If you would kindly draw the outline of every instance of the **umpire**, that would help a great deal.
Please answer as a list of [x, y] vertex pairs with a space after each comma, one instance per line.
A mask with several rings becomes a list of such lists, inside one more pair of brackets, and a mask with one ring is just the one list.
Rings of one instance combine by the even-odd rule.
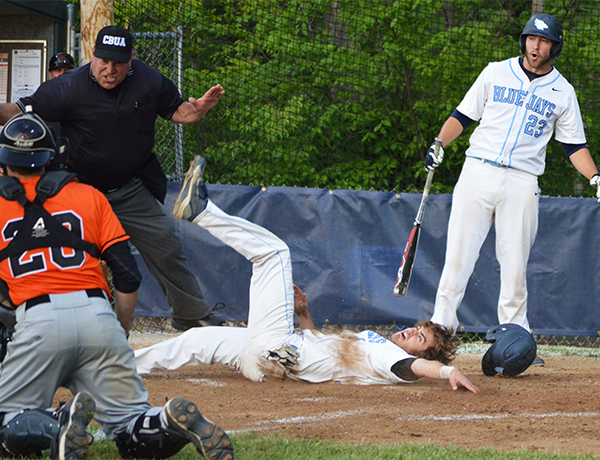
[[47, 122], [60, 122], [63, 136], [70, 140], [69, 168], [77, 174], [82, 182], [92, 185], [104, 193], [153, 277], [157, 280], [171, 307], [171, 323], [178, 331], [194, 327], [225, 324], [223, 318], [211, 311], [204, 299], [197, 279], [188, 267], [182, 244], [177, 235], [174, 219], [166, 216], [157, 201], [164, 202], [167, 180], [153, 151], [157, 115], [174, 123], [187, 124], [196, 122], [218, 103], [224, 92], [220, 84], [213, 86], [201, 98], [184, 101], [173, 82], [154, 69], [133, 58], [133, 38], [130, 32], [120, 27], [107, 26], [98, 33], [91, 63], [69, 71], [62, 76], [43, 83], [33, 95], [20, 99], [17, 103], [0, 104], [0, 124], [4, 124], [12, 116], [24, 111], [28, 105]]

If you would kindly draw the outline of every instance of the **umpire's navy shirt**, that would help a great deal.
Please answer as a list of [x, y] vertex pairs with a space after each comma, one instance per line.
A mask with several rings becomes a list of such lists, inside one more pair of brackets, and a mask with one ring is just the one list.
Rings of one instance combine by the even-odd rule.
[[173, 82], [154, 69], [138, 60], [132, 60], [131, 67], [127, 76], [119, 86], [109, 90], [102, 88], [97, 82], [91, 71], [91, 63], [75, 69], [42, 84], [34, 94], [20, 99], [18, 104], [24, 112], [27, 105], [31, 105], [36, 113], [49, 122], [61, 122], [62, 136], [69, 139], [69, 165], [81, 180], [105, 192], [121, 187], [134, 177], [151, 154], [154, 143], [156, 115], [168, 120], [184, 101]]

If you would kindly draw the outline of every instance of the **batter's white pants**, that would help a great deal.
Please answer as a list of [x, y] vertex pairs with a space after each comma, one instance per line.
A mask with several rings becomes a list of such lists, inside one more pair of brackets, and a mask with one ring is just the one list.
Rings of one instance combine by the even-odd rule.
[[135, 351], [138, 373], [146, 373], [156, 369], [175, 369], [185, 365], [210, 364], [216, 362], [239, 368], [243, 375], [254, 381], [261, 381], [264, 377], [265, 351], [278, 349], [283, 344], [301, 340], [294, 332], [293, 316], [294, 310], [292, 267], [289, 248], [283, 241], [266, 229], [242, 218], [228, 215], [209, 200], [207, 207], [193, 222], [205, 229], [218, 239], [238, 252], [252, 263], [252, 275], [250, 284], [248, 328], [228, 327], [214, 327], [194, 328], [173, 339]]
[[499, 324], [514, 323], [530, 330], [526, 314], [527, 304], [526, 269], [531, 248], [536, 237], [538, 226], [539, 193], [537, 176], [510, 168], [501, 168], [473, 158], [467, 157], [453, 194], [452, 207], [448, 228], [446, 258], [437, 293], [432, 321], [456, 329], [459, 325], [457, 311], [484, 242], [493, 222], [496, 230], [496, 256], [500, 265], [501, 286], [498, 307]]

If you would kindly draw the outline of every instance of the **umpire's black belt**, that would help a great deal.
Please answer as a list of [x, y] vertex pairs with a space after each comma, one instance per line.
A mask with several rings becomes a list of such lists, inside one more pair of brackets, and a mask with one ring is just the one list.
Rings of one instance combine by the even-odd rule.
[[[50, 303], [50, 296], [46, 294], [29, 299], [25, 303], [25, 311], [33, 307], [42, 303]], [[102, 298], [106, 299], [107, 298], [104, 290], [99, 288], [92, 289], [86, 289], [85, 291], [89, 298], [93, 297]]]

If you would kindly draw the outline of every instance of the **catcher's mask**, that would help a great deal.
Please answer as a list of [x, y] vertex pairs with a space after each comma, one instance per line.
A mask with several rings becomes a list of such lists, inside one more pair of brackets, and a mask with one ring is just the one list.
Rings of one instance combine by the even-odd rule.
[[487, 376], [492, 376], [496, 374], [512, 377], [521, 373], [527, 369], [535, 359], [537, 351], [537, 346], [533, 335], [519, 325], [513, 324], [503, 324], [494, 327], [488, 330], [485, 338], [487, 341], [494, 342], [484, 355], [482, 361], [482, 367], [483, 373]]
[[525, 54], [526, 46], [526, 39], [528, 35], [534, 35], [543, 37], [553, 41], [550, 53], [552, 59], [557, 59], [561, 52], [563, 45], [563, 29], [559, 20], [548, 14], [540, 13], [532, 16], [526, 24], [519, 38], [521, 54]]
[[63, 149], [59, 148], [50, 129], [40, 117], [32, 112], [25, 112], [10, 119], [0, 133], [0, 164], [5, 165], [32, 168], [48, 165]]

